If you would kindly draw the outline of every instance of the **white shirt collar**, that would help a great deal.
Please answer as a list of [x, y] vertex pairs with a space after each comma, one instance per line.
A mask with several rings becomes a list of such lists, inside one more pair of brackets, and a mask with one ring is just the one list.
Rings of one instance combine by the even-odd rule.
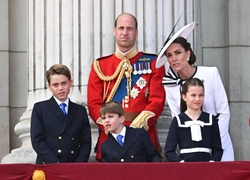
[[59, 106], [61, 103], [65, 103], [67, 106], [66, 107], [70, 106], [69, 105], [69, 98], [66, 98], [68, 99], [64, 102], [63, 102], [59, 100], [54, 96], [53, 96]]
[[67, 114], [68, 114], [69, 102], [69, 98], [66, 98], [68, 99], [64, 102], [62, 102], [59, 100], [54, 96], [53, 96], [58, 105], [60, 106], [61, 103], [65, 103], [66, 105], [65, 109]]
[[117, 138], [117, 137], [120, 133], [120, 135], [124, 136], [123, 137], [122, 141], [124, 142], [126, 132], [126, 128], [125, 125], [119, 134], [118, 134], [112, 133], [111, 133], [116, 140]]

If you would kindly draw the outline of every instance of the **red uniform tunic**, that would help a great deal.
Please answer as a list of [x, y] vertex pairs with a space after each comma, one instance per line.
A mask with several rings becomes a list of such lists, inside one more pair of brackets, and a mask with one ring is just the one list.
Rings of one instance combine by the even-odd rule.
[[[121, 102], [124, 108], [125, 114], [125, 125], [129, 127], [133, 120], [129, 120], [129, 116], [127, 119], [126, 113], [134, 115], [139, 115], [142, 111], [151, 114], [150, 117], [146, 123], [148, 126], [148, 132], [153, 143], [157, 148], [158, 138], [155, 125], [158, 118], [161, 114], [163, 110], [164, 106], [165, 97], [165, 93], [164, 89], [162, 85], [162, 79], [164, 75], [164, 68], [156, 69], [155, 66], [156, 60], [156, 56], [151, 62], [146, 58], [140, 58], [145, 53], [138, 52], [136, 48], [133, 56], [129, 60], [133, 68], [133, 71], [136, 71], [138, 76], [140, 70], [148, 70], [141, 74], [138, 81], [134, 83], [131, 88], [133, 89], [130, 94], [134, 94], [129, 97], [129, 102], [124, 104], [124, 98]], [[101, 159], [100, 146], [107, 138], [104, 128], [100, 123], [100, 115], [99, 110], [103, 103], [105, 103], [111, 92], [113, 87], [117, 80], [117, 76], [112, 80], [108, 82], [101, 80], [93, 65], [92, 66], [88, 83], [88, 107], [90, 116], [100, 129], [101, 131], [98, 140], [98, 144], [96, 153], [96, 159], [99, 160]], [[109, 77], [113, 75], [117, 68], [119, 64], [122, 60], [118, 58], [117, 53], [98, 59], [100, 70], [103, 76]], [[131, 75], [135, 76], [132, 71]], [[118, 89], [116, 93], [120, 93]], [[125, 74], [123, 78], [126, 78]]]

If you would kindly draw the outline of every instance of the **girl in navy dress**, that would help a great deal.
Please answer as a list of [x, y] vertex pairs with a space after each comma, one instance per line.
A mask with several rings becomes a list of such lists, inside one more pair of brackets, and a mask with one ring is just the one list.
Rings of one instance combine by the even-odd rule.
[[[222, 156], [223, 150], [221, 144], [220, 134], [218, 125], [218, 121], [216, 117], [211, 114], [201, 111], [204, 99], [204, 87], [203, 83], [200, 79], [196, 78], [189, 79], [183, 84], [181, 92], [181, 113], [173, 118], [169, 131], [165, 146], [165, 155], [168, 161], [175, 162], [188, 162], [209, 161], [211, 162], [216, 161], [220, 161]], [[176, 150], [178, 144], [180, 151], [177, 155]]]

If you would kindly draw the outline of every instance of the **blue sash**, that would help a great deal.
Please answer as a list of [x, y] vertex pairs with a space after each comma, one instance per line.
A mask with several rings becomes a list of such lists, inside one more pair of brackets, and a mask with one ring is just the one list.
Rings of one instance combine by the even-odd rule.
[[[124, 76], [113, 98], [113, 102], [114, 101], [121, 103], [123, 99], [127, 94], [127, 88], [126, 90], [127, 82], [127, 78], [125, 77]], [[146, 63], [144, 62], [148, 63], [147, 62], [151, 63], [156, 57], [156, 55], [148, 54], [143, 54], [143, 55], [139, 57], [137, 61], [133, 64], [131, 65], [134, 66], [138, 67], [138, 64], [143, 62]], [[132, 73], [131, 72], [132, 80], [132, 87], [134, 86], [137, 81], [142, 75], [143, 74], [139, 75], [140, 74], [135, 75]]]

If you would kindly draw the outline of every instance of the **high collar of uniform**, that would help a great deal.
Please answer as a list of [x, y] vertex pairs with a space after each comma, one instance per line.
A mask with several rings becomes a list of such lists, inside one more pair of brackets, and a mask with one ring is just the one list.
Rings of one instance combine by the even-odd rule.
[[115, 54], [116, 57], [122, 60], [123, 60], [125, 56], [127, 59], [130, 59], [134, 57], [138, 54], [138, 49], [134, 46], [133, 48], [128, 51], [124, 53], [122, 52], [117, 48]]

